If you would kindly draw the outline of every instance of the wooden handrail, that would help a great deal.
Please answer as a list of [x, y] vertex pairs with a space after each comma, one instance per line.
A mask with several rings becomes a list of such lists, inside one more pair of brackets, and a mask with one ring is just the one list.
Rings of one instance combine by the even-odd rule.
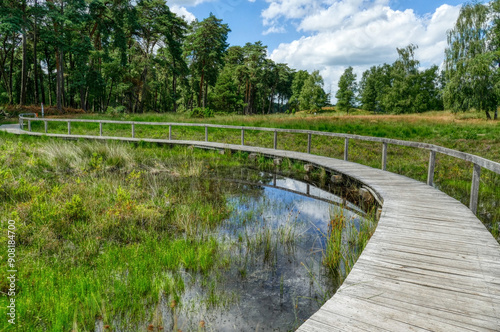
[[430, 151], [427, 184], [433, 185], [434, 181], [434, 173], [436, 153], [442, 154], [473, 163], [473, 175], [471, 188], [470, 209], [475, 213], [477, 212], [478, 196], [481, 168], [500, 174], [500, 163], [493, 161], [471, 154], [439, 146], [432, 144], [400, 140], [386, 138], [327, 132], [297, 129], [289, 129], [243, 126], [191, 123], [127, 121], [76, 119], [53, 119], [19, 116], [20, 126], [23, 127], [24, 119], [28, 121], [29, 130], [31, 131], [31, 121], [42, 121], [45, 125], [45, 133], [47, 133], [47, 126], [48, 122], [66, 122], [68, 126], [68, 135], [71, 135], [71, 123], [98, 123], [100, 130], [100, 136], [102, 136], [102, 128], [103, 124], [112, 124], [131, 125], [132, 129], [132, 137], [135, 137], [135, 126], [140, 125], [169, 126], [169, 140], [172, 140], [172, 127], [205, 127], [205, 141], [208, 142], [208, 129], [212, 128], [241, 130], [241, 144], [245, 145], [245, 131], [250, 131], [274, 132], [273, 147], [277, 150], [278, 142], [278, 133], [307, 134], [308, 140], [307, 153], [311, 153], [311, 135], [324, 136], [344, 139], [344, 160], [348, 160], [348, 154], [349, 140], [353, 140], [382, 143], [382, 169], [386, 170], [387, 160], [387, 153], [388, 145], [394, 145], [421, 149]]

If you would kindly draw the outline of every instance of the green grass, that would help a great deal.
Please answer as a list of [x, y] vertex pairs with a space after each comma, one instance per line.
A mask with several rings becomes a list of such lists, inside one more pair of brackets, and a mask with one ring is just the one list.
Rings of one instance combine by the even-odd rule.
[[[484, 121], [479, 113], [466, 113], [454, 114], [447, 112], [430, 112], [421, 114], [396, 116], [388, 115], [370, 115], [365, 112], [358, 111], [351, 115], [328, 112], [324, 112], [314, 115], [303, 113], [292, 115], [283, 114], [246, 116], [228, 115], [202, 119], [189, 118], [186, 114], [123, 114], [116, 116], [86, 114], [78, 117], [89, 119], [106, 119], [136, 121], [213, 123], [219, 124], [313, 130], [381, 137], [429, 143], [477, 155], [495, 161], [500, 161], [500, 121]], [[443, 155], [437, 154], [435, 180], [436, 187], [465, 204], [469, 204], [472, 164]], [[426, 182], [429, 153], [424, 150], [389, 145], [387, 170]], [[497, 202], [500, 201], [500, 175], [484, 170], [481, 182], [478, 216], [489, 230], [496, 234], [500, 220], [500, 207]], [[350, 140], [349, 160], [376, 168], [381, 168], [381, 144]], [[312, 136], [312, 153], [343, 159], [343, 139]], [[307, 135], [279, 133], [277, 148], [305, 152], [307, 148]], [[245, 144], [253, 146], [273, 147], [273, 133], [247, 130], [245, 134]], [[241, 132], [237, 130], [209, 129], [209, 141], [239, 144]], [[174, 127], [172, 129], [172, 139], [204, 140], [204, 128]], [[164, 138], [168, 137], [168, 127], [137, 125], [136, 130], [136, 137]], [[116, 125], [104, 125], [104, 135], [131, 136], [130, 126]], [[99, 128], [97, 124], [75, 124], [74, 134], [82, 134]], [[62, 133], [67, 131], [66, 123], [56, 125], [55, 131]], [[39, 123], [39, 131], [44, 130]]]
[[[226, 263], [221, 256], [218, 242], [208, 234], [229, 214], [225, 198], [226, 192], [206, 179], [194, 181], [204, 170], [223, 165], [234, 165], [245, 159], [236, 156], [222, 155], [212, 151], [190, 150], [183, 148], [161, 148], [146, 144], [134, 146], [119, 143], [67, 142], [43, 138], [19, 137], [0, 134], [0, 208], [4, 213], [4, 218], [15, 220], [16, 228], [17, 262], [19, 267], [17, 296], [18, 329], [28, 331], [65, 331], [71, 328], [83, 331], [92, 329], [97, 318], [101, 317], [104, 323], [112, 325], [115, 318], [148, 319], [147, 315], [157, 303], [160, 295], [176, 301], [184, 289], [183, 280], [178, 274], [179, 270], [200, 274], [207, 277]], [[8, 292], [6, 265], [2, 265], [0, 286], [2, 292]], [[0, 331], [8, 328], [7, 320], [1, 320]], [[0, 305], [7, 305], [8, 297], [0, 297]], [[2, 232], [0, 241], [6, 243], [7, 232]], [[6, 263], [6, 253], [1, 252], [1, 260]]]

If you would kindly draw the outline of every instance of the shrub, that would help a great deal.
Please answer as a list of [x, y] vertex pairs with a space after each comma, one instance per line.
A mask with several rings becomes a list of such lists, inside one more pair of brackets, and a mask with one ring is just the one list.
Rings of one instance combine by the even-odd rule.
[[214, 111], [207, 107], [203, 108], [197, 107], [198, 108], [194, 108], [190, 113], [190, 117], [193, 118], [205, 118], [214, 117]]
[[81, 198], [78, 194], [74, 194], [71, 199], [71, 200], [66, 203], [65, 206], [65, 215], [68, 220], [68, 221], [72, 222], [77, 221], [86, 220], [89, 218], [89, 214], [85, 207]]

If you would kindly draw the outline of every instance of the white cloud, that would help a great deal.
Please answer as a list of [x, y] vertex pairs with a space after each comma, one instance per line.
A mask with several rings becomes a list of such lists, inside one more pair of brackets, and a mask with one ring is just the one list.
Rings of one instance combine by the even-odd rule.
[[193, 22], [196, 18], [195, 16], [184, 7], [175, 4], [171, 6], [170, 5], [170, 10], [174, 13], [181, 17], [185, 17], [184, 18], [188, 23]]
[[265, 0], [269, 3], [269, 7], [262, 12], [263, 22], [265, 26], [273, 25], [277, 24], [280, 18], [291, 19], [299, 19], [305, 17], [318, 9], [319, 4], [320, 4], [318, 0]]
[[[397, 57], [396, 48], [402, 48], [412, 43], [420, 47], [416, 52], [416, 58], [421, 61], [423, 67], [442, 63], [446, 41], [446, 31], [453, 27], [460, 10], [459, 6], [442, 5], [433, 13], [422, 17], [410, 9], [403, 11], [390, 9], [388, 0], [343, 0], [306, 1], [300, 0], [278, 0], [270, 3], [269, 7], [262, 14], [264, 25], [268, 26], [268, 31], [272, 32], [275, 27], [283, 26], [285, 20], [296, 24], [298, 31], [303, 32], [304, 36], [289, 43], [281, 43], [270, 55], [274, 61], [287, 63], [293, 68], [320, 71], [325, 80], [325, 90], [331, 83], [335, 92], [339, 77], [348, 66], [353, 66], [360, 80], [362, 72], [371, 66], [386, 63], [393, 63]], [[277, 12], [278, 8], [288, 8], [286, 14]]]
[[168, 0], [167, 3], [167, 4], [172, 10], [172, 7], [181, 7], [192, 6], [196, 6], [200, 4], [206, 2], [210, 2], [215, 0]]
[[286, 29], [282, 26], [272, 26], [261, 34], [266, 35], [273, 33], [285, 33], [286, 31]]

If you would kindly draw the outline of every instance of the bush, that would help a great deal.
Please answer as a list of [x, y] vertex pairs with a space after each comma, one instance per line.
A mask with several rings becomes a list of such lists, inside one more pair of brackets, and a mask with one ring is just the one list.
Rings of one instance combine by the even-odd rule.
[[114, 107], [108, 106], [108, 107], [106, 110], [106, 114], [112, 115], [113, 116], [125, 113], [126, 109], [126, 107], [124, 106], [118, 106]]
[[70, 201], [66, 202], [64, 210], [66, 216], [69, 222], [70, 221], [71, 222], [83, 220], [88, 220], [89, 216], [89, 214], [85, 207], [81, 198], [78, 194], [74, 194], [71, 199]]
[[193, 118], [205, 118], [214, 117], [214, 111], [207, 107], [203, 108], [197, 107], [198, 108], [194, 108], [190, 113], [190, 117]]

